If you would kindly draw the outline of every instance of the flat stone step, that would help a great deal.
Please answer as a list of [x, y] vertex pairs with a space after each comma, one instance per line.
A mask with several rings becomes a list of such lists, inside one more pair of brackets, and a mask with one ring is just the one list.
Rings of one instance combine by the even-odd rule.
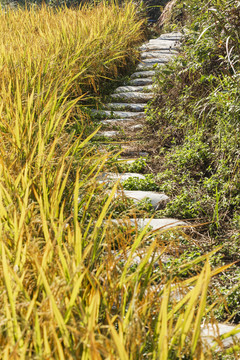
[[[179, 284], [172, 284], [170, 294], [170, 300], [175, 302], [180, 302], [189, 292], [189, 291], [193, 289], [193, 287], [191, 286], [179, 286]], [[160, 284], [156, 284], [158, 285], [153, 285], [149, 288], [146, 289], [146, 295], [150, 289], [151, 294], [153, 291], [160, 294], [163, 290], [164, 289], [164, 285]], [[169, 259], [168, 261], [170, 260], [170, 256], [168, 259]], [[155, 266], [158, 264], [154, 264]]]
[[160, 230], [160, 231], [172, 228], [180, 227], [183, 228], [190, 227], [187, 223], [182, 221], [178, 219], [170, 218], [162, 218], [156, 219], [144, 218], [146, 219], [141, 218], [135, 219], [132, 218], [128, 219], [123, 219], [125, 220], [120, 219], [116, 219], [112, 220], [113, 223], [121, 225], [122, 224], [128, 224], [132, 226], [138, 225], [137, 226], [139, 230], [140, 230], [147, 226], [151, 227], [154, 231]]
[[[145, 126], [144, 125], [140, 123], [136, 123], [136, 121], [132, 118], [127, 118], [123, 119], [114, 119], [100, 120], [100, 123], [104, 125], [106, 127], [104, 128], [111, 129], [111, 131], [113, 127], [120, 127], [124, 129], [126, 128], [127, 130], [136, 131], [141, 129]], [[127, 125], [127, 129], [126, 127]]]
[[153, 83], [153, 79], [151, 78], [137, 78], [132, 80], [128, 83], [131, 85], [138, 86], [143, 86], [148, 85]]
[[120, 126], [127, 123], [133, 122], [133, 118], [119, 118], [115, 119], [117, 118], [113, 119], [101, 120], [100, 123], [103, 123], [101, 124], [105, 125]]
[[[212, 324], [202, 325], [201, 328], [201, 336], [202, 340], [206, 342], [209, 346], [213, 346], [216, 339], [217, 341], [218, 339], [217, 343], [219, 344], [221, 343], [224, 348], [226, 348], [234, 344], [234, 337], [238, 342], [240, 339], [240, 325], [238, 325], [238, 327], [237, 331], [239, 331], [236, 335], [232, 335], [225, 339], [221, 340], [220, 341], [219, 336], [226, 334], [230, 332], [234, 332], [236, 328], [236, 326], [229, 325], [218, 323], [216, 324]], [[221, 351], [222, 349], [219, 345], [216, 350]]]
[[[111, 96], [112, 99], [116, 101], [125, 101], [129, 103], [142, 103], [147, 102], [152, 99], [153, 99], [154, 95], [153, 93], [148, 93], [138, 92], [134, 91], [136, 92], [125, 92], [113, 94]], [[138, 109], [137, 111], [139, 111]]]
[[126, 157], [136, 158], [139, 159], [139, 157], [146, 158], [149, 156], [149, 153], [145, 151], [141, 150], [135, 150], [130, 148], [129, 145], [130, 144], [123, 144], [121, 147], [122, 151], [121, 155], [123, 156], [121, 157], [126, 159]]
[[173, 50], [174, 51], [167, 51], [161, 50], [163, 51], [154, 51], [142, 52], [141, 57], [143, 59], [150, 59], [154, 58], [162, 60], [161, 61], [166, 63], [167, 62], [172, 58], [177, 55], [178, 55], [178, 52]]
[[121, 174], [115, 173], [105, 173], [101, 175], [100, 182], [108, 182], [120, 180], [121, 183], [131, 178], [145, 179], [145, 176], [141, 174], [135, 173], [125, 173]]
[[[161, 263], [167, 264], [172, 258], [164, 253], [162, 249], [158, 249], [154, 250], [150, 257], [149, 258], [148, 263], [154, 262], [153, 265], [155, 267], [159, 266], [159, 261], [160, 259]], [[137, 249], [131, 256], [131, 261], [130, 266], [139, 265], [143, 260], [146, 256], [149, 250], [149, 247], [145, 247], [144, 249]], [[119, 260], [126, 262], [129, 257], [131, 253], [131, 250], [129, 250], [125, 253], [122, 252], [116, 253], [116, 259]], [[124, 227], [124, 223], [123, 221], [123, 225]]]
[[126, 111], [137, 112], [141, 112], [145, 110], [146, 104], [140, 103], [109, 103], [105, 105], [106, 108], [115, 111]]
[[174, 32], [170, 33], [163, 34], [157, 39], [164, 40], [172, 40], [179, 41], [183, 38], [183, 34], [179, 32]]
[[151, 44], [157, 44], [164, 47], [166, 46], [167, 47], [174, 47], [172, 46], [176, 45], [177, 41], [169, 39], [156, 38], [154, 39], [150, 39], [148, 43], [146, 43], [146, 45]]
[[139, 92], [148, 93], [152, 91], [154, 87], [153, 85], [148, 85], [144, 86], [122, 86], [115, 89], [114, 93], [116, 94], [120, 93], [135, 92]]
[[146, 60], [142, 60], [144, 61], [142, 62], [138, 64], [136, 70], [141, 70], [146, 71], [154, 69], [156, 70], [156, 68], [157, 68], [164, 65], [166, 63], [160, 62], [150, 62], [146, 63], [144, 62]]
[[166, 41], [167, 42], [161, 41], [163, 42], [158, 42], [145, 44], [141, 46], [140, 50], [142, 51], [146, 51], [159, 50], [157, 51], [164, 50], [178, 50], [179, 48], [179, 47], [175, 42], [171, 42], [171, 45], [170, 43]]
[[119, 131], [109, 130], [105, 130], [107, 131], [102, 131], [97, 133], [95, 136], [96, 137], [102, 137], [113, 138], [120, 135], [121, 133]]
[[[186, 223], [178, 219], [170, 218], [166, 218], [154, 219], [146, 218], [144, 219], [137, 219], [137, 220], [137, 224], [139, 228], [144, 228], [149, 222], [149, 226], [153, 229], [151, 230], [162, 230], [171, 228], [179, 226], [183, 227], [187, 227], [190, 226]], [[131, 222], [135, 224], [136, 220], [135, 219], [131, 219]]]
[[145, 199], [149, 199], [153, 207], [157, 210], [165, 207], [166, 203], [170, 201], [169, 197], [167, 195], [155, 192], [149, 191], [134, 191], [124, 190], [123, 192], [126, 197], [131, 199], [136, 203]]
[[131, 75], [131, 79], [142, 78], [146, 78], [153, 77], [155, 75], [155, 71], [151, 70], [147, 71], [138, 71], [134, 73]]
[[153, 58], [148, 58], [141, 60], [140, 64], [147, 64], [151, 65], [158, 64], [165, 64], [167, 62], [166, 59], [157, 58], [155, 57], [151, 57]]
[[137, 125], [133, 125], [128, 128], [132, 131], [139, 130], [140, 130], [144, 127], [143, 124], [135, 124]]
[[145, 118], [145, 113], [143, 112], [122, 111], [117, 111], [103, 110], [92, 110], [92, 116], [99, 119], [107, 119], [105, 118], [114, 119], [135, 118], [141, 118], [141, 119]]

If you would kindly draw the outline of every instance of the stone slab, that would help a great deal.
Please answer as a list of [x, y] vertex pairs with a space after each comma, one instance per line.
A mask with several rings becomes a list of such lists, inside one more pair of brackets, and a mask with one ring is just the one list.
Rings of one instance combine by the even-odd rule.
[[138, 71], [134, 73], [131, 75], [131, 79], [142, 78], [146, 78], [153, 77], [155, 75], [155, 71], [151, 70], [147, 71]]
[[104, 125], [121, 126], [119, 125], [125, 124], [129, 122], [133, 123], [133, 119], [131, 118], [118, 118], [120, 119], [116, 118], [118, 119], [113, 119], [101, 120], [100, 123], [102, 123]]
[[131, 131], [141, 130], [143, 128], [143, 124], [137, 124], [129, 127]]
[[[154, 267], [158, 266], [159, 264], [159, 259], [162, 263], [166, 264], [171, 258], [171, 257], [163, 253], [164, 252], [160, 249], [156, 249], [150, 256], [148, 261], [149, 263], [153, 262]], [[131, 256], [131, 261], [130, 266], [137, 265], [139, 265], [143, 260], [146, 256], [149, 250], [149, 247], [147, 247], [143, 249], [137, 249]], [[130, 249], [125, 253], [122, 252], [116, 253], [116, 258], [117, 260], [121, 260], [125, 262], [127, 261], [131, 253]], [[112, 220], [116, 223], [117, 223], [116, 220]]]
[[175, 44], [176, 46], [176, 42], [175, 40], [159, 38], [154, 38], [156, 39], [150, 39], [148, 43], [145, 45], [152, 44], [158, 44], [159, 46], [168, 47], [174, 47]]
[[141, 174], [135, 173], [124, 173], [120, 174], [116, 173], [105, 173], [101, 176], [101, 180], [102, 182], [109, 181], [115, 181], [120, 180], [121, 183], [131, 178], [145, 179], [145, 176]]
[[119, 111], [101, 110], [92, 110], [92, 113], [93, 117], [97, 117], [101, 119], [111, 118], [112, 120], [113, 118], [115, 119], [134, 118], [143, 118], [145, 117], [145, 113], [143, 112], [139, 112], [123, 111]]
[[153, 85], [148, 85], [144, 86], [122, 86], [115, 89], [114, 93], [116, 94], [120, 93], [135, 92], [139, 92], [148, 93], [152, 91], [154, 87]]
[[142, 51], [146, 51], [159, 50], [157, 51], [164, 50], [178, 50], [180, 46], [176, 45], [171, 44], [170, 46], [168, 42], [164, 43], [166, 44], [162, 43], [152, 43], [144, 45], [139, 49]]
[[123, 152], [122, 153], [123, 156], [122, 156], [124, 159], [124, 156], [128, 156], [134, 158], [132, 157], [137, 157], [138, 155], [138, 161], [140, 156], [141, 157], [147, 158], [149, 155], [149, 153], [145, 151], [137, 150], [132, 150], [131, 147], [130, 149], [128, 144], [125, 144], [127, 145], [122, 144], [121, 148]]
[[[202, 325], [201, 328], [201, 337], [209, 346], [213, 346], [216, 339], [218, 339], [218, 344], [219, 342], [219, 336], [223, 335], [231, 331], [235, 331], [234, 330], [236, 327], [235, 326], [224, 324], [219, 323], [212, 325], [214, 324]], [[225, 348], [230, 346], [234, 344], [233, 335], [221, 341], [222, 344]], [[238, 331], [239, 331], [234, 337], [236, 341], [240, 341], [240, 325], [238, 325]], [[218, 346], [217, 350], [221, 350], [220, 346], [219, 348]]]
[[153, 79], [151, 78], [137, 78], [132, 80], [128, 83], [131, 85], [138, 86], [143, 86], [148, 85], [153, 83]]
[[146, 71], [150, 70], [154, 69], [153, 70], [159, 67], [164, 65], [166, 63], [160, 62], [154, 62], [156, 61], [150, 62], [145, 62], [145, 60], [142, 61], [144, 62], [139, 63], [137, 66], [136, 70]]
[[157, 39], [164, 40], [172, 40], [179, 41], [183, 38], [183, 34], [179, 32], [174, 32], [170, 33], [163, 34]]
[[149, 59], [154, 58], [159, 59], [163, 62], [167, 62], [179, 53], [177, 51], [173, 52], [175, 51], [148, 51], [146, 52], [142, 52], [141, 57], [143, 59]]
[[152, 58], [148, 58], [141, 60], [140, 64], [148, 64], [152, 65], [157, 64], [163, 64], [167, 62], [163, 57], [163, 59], [159, 58], [153, 57]]
[[137, 158], [121, 158], [117, 159], [117, 161], [122, 162], [125, 164], [129, 164], [130, 165], [137, 161], [138, 159], [139, 161], [139, 157]]
[[[174, 287], [173, 283], [171, 287], [170, 298], [171, 300], [176, 303], [181, 301], [193, 287], [189, 286], [183, 287], [176, 285]], [[151, 293], [153, 291], [157, 293], [162, 293], [163, 289], [164, 289], [164, 285], [160, 284], [156, 284], [158, 285], [152, 285], [149, 289]], [[171, 257], [167, 258], [170, 259], [170, 258]], [[148, 289], [145, 290], [148, 291]], [[166, 262], [167, 263], [168, 259]], [[147, 295], [147, 292], [146, 293]]]
[[167, 218], [153, 219], [147, 218], [145, 219], [140, 219], [134, 220], [136, 219], [131, 219], [132, 224], [133, 223], [136, 221], [139, 228], [144, 228], [149, 222], [149, 226], [153, 229], [151, 230], [163, 230], [176, 227], [185, 227], [190, 226], [186, 223], [180, 220], [171, 218]]
[[111, 97], [113, 100], [118, 101], [125, 101], [131, 103], [142, 103], [147, 102], [152, 99], [153, 99], [154, 95], [153, 93], [149, 93], [139, 92], [133, 91], [135, 92], [127, 92], [112, 94]]
[[97, 137], [102, 136], [110, 138], [116, 137], [116, 136], [120, 135], [120, 132], [119, 131], [109, 130], [107, 131], [103, 131], [99, 132], [94, 136]]
[[121, 225], [121, 224], [125, 225], [129, 224], [129, 225], [133, 226], [137, 225], [138, 229], [140, 230], [148, 226], [154, 231], [162, 231], [167, 229], [171, 229], [179, 227], [180, 228], [189, 227], [189, 225], [181, 220], [170, 218], [152, 219], [148, 218], [144, 219], [140, 218], [136, 219], [131, 218], [129, 219], [123, 219], [125, 220], [119, 219], [111, 220], [113, 223]]
[[150, 191], [136, 191], [124, 190], [123, 192], [126, 197], [131, 199], [136, 203], [145, 199], [149, 199], [153, 207], [157, 210], [157, 209], [162, 208], [163, 204], [169, 201], [170, 200], [168, 196], [164, 194], [159, 193]]
[[138, 103], [110, 103], [105, 105], [107, 109], [109, 109], [115, 111], [123, 111], [140, 112], [145, 110], [146, 104]]

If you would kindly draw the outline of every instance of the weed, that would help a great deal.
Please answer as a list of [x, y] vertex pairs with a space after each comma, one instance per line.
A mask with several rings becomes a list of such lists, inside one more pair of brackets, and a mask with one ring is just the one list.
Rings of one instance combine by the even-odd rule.
[[145, 177], [145, 179], [140, 179], [137, 177], [131, 177], [125, 181], [124, 181], [122, 185], [125, 190], [132, 190], [151, 191], [157, 191], [159, 190], [159, 186], [157, 184], [154, 179], [154, 176], [151, 174], [146, 174]]
[[[196, 2], [195, 0], [172, 2], [171, 25], [164, 25], [169, 28], [181, 24], [185, 33], [181, 54], [156, 73], [155, 82], [158, 87], [155, 100], [148, 110], [147, 123], [155, 144], [154, 152], [158, 154], [157, 181], [161, 190], [172, 198], [165, 209], [159, 212], [159, 216], [172, 216], [184, 219], [194, 218], [206, 223], [202, 232], [206, 236], [205, 240], [210, 248], [217, 243], [223, 246], [219, 256], [214, 260], [216, 265], [221, 263], [239, 260], [239, 183], [240, 179], [239, 164], [240, 134], [239, 119], [239, 74], [240, 70], [239, 53], [239, 3], [234, 0]], [[222, 280], [223, 293], [234, 291], [226, 297], [217, 317], [225, 320], [231, 316], [238, 321], [238, 314], [234, 314], [234, 307], [238, 308], [238, 290], [233, 287], [238, 286], [239, 280], [232, 274]]]
[[[229, 10], [234, 8], [238, 9], [238, 3], [233, 1], [213, 2], [208, 12], [208, 2], [198, 3], [194, 0], [182, 2], [174, 4], [172, 16], [179, 20], [179, 13], [188, 33], [185, 37], [182, 52], [174, 61], [159, 69], [156, 78], [156, 82], [159, 86], [154, 106], [149, 109], [148, 122], [149, 127], [153, 129], [158, 145], [159, 158], [162, 164], [162, 174], [158, 174], [159, 186], [175, 199], [167, 205], [165, 214], [194, 217], [201, 217], [214, 222], [208, 226], [213, 236], [223, 235], [223, 230], [230, 233], [231, 220], [234, 212], [238, 212], [239, 206], [238, 186], [239, 180], [239, 72], [238, 42], [239, 29], [236, 24], [239, 17], [239, 10]], [[233, 24], [226, 23], [226, 13], [233, 20]]]
[[145, 169], [146, 165], [146, 161], [144, 158], [140, 157], [140, 158], [128, 164], [129, 163], [124, 163], [124, 159], [123, 161], [116, 164], [117, 165], [117, 169], [119, 173], [127, 172], [138, 173], [143, 173]]

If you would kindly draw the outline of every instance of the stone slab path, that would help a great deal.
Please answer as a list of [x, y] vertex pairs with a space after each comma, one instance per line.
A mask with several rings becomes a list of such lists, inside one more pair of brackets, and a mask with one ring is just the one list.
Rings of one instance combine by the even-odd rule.
[[[177, 32], [165, 34], [156, 39], [151, 39], [148, 43], [144, 44], [140, 47], [141, 55], [141, 60], [137, 67], [135, 72], [131, 75], [129, 82], [123, 86], [118, 87], [110, 97], [110, 102], [104, 105], [103, 109], [99, 110], [92, 110], [92, 117], [100, 121], [106, 129], [96, 135], [110, 139], [114, 139], [121, 135], [121, 131], [113, 130], [113, 126], [117, 126], [127, 133], [129, 130], [133, 131], [137, 131], [143, 127], [143, 122], [145, 118], [145, 111], [147, 103], [154, 98], [154, 91], [153, 78], [157, 69], [165, 64], [178, 54], [182, 35]], [[191, 226], [180, 219], [158, 218], [151, 219], [147, 218], [130, 219], [128, 221], [130, 225], [141, 229], [148, 225], [154, 231], [161, 231], [172, 228], [178, 228], [183, 229]], [[132, 191], [119, 189], [121, 196], [132, 199], [135, 204], [145, 199], [148, 199], [156, 211], [165, 207], [168, 201], [172, 201], [166, 194], [149, 191], [144, 191], [138, 190]], [[223, 324], [207, 325], [202, 325], [201, 330], [202, 339], [209, 345], [213, 345], [215, 340], [218, 338], [218, 343], [221, 343], [224, 348], [234, 343], [231, 336], [221, 342], [218, 337], [234, 330], [233, 326]], [[113, 173], [105, 173], [99, 178], [99, 182], [109, 183], [118, 180], [122, 183], [130, 178], [145, 179], [145, 175], [134, 173], [127, 173], [123, 174]], [[126, 157], [119, 160], [129, 164], [134, 163], [141, 155], [131, 158], [127, 155], [135, 155], [136, 151], [132, 154], [127, 145], [122, 146]], [[140, 254], [138, 249], [134, 257], [140, 262], [144, 254]], [[119, 225], [126, 220], [116, 219], [111, 221], [112, 224]], [[240, 333], [235, 335], [235, 338], [240, 339]]]
[[[110, 102], [105, 104], [102, 110], [92, 110], [92, 116], [100, 120], [104, 126], [104, 130], [97, 134], [102, 137], [114, 140], [121, 135], [121, 129], [117, 131], [112, 127], [117, 126], [123, 129], [126, 127], [126, 133], [130, 130], [135, 132], [142, 128], [145, 117], [145, 111], [147, 103], [154, 98], [153, 87], [153, 78], [159, 66], [163, 66], [170, 60], [177, 55], [179, 50], [181, 37], [180, 33], [163, 34], [158, 39], [151, 39], [148, 43], [144, 44], [140, 47], [141, 53], [141, 60], [137, 67], [135, 72], [131, 76], [128, 84], [117, 88], [110, 97]], [[131, 199], [136, 203], [145, 199], [149, 199], [154, 209], [157, 210], [162, 209], [170, 199], [165, 194], [149, 191], [129, 191], [123, 190], [124, 196]], [[105, 176], [105, 181], [109, 182], [120, 177], [118, 173]], [[129, 164], [133, 163], [138, 157], [131, 159], [127, 156], [119, 161], [124, 160]], [[126, 174], [120, 178], [124, 181], [132, 176]], [[125, 156], [130, 154], [124, 151]]]

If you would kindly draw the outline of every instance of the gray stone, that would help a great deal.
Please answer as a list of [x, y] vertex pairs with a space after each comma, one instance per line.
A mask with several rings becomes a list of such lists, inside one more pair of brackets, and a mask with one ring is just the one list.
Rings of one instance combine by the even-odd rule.
[[136, 86], [143, 86], [148, 85], [153, 83], [153, 79], [151, 78], [137, 78], [132, 80], [128, 83], [131, 85]]
[[131, 77], [132, 79], [139, 78], [147, 78], [151, 77], [155, 75], [155, 71], [151, 70], [152, 71], [139, 71], [132, 74]]
[[121, 174], [115, 173], [106, 173], [101, 176], [101, 180], [102, 182], [109, 181], [115, 181], [120, 180], [121, 183], [131, 178], [145, 179], [145, 176], [141, 174], [135, 173], [125, 173]]
[[136, 178], [144, 180], [145, 178], [146, 177], [142, 174], [134, 173], [126, 173], [122, 174], [115, 174], [120, 178], [122, 182], [128, 180], [130, 178]]
[[102, 119], [110, 118], [113, 119], [133, 118], [140, 117], [140, 118], [144, 118], [145, 116], [144, 112], [140, 112], [122, 111], [118, 111], [100, 110], [92, 110], [92, 114], [94, 118], [95, 117]]
[[147, 102], [152, 99], [153, 99], [154, 95], [153, 93], [132, 92], [122, 92], [124, 93], [120, 93], [112, 94], [111, 97], [112, 99], [118, 101], [123, 101], [135, 103], [140, 103]]
[[[201, 336], [202, 340], [206, 342], [209, 346], [213, 346], [217, 338], [218, 342], [219, 345], [219, 336], [220, 336], [234, 330], [237, 327], [233, 326], [219, 323], [216, 324], [212, 324], [204, 325], [204, 323], [201, 327]], [[240, 325], [238, 325], [238, 333], [233, 337], [232, 335], [225, 339], [221, 340], [222, 346], [226, 348], [234, 344], [234, 339], [239, 342], [240, 338]], [[217, 351], [221, 350], [221, 347], [217, 347]]]
[[139, 228], [144, 228], [148, 223], [152, 230], [163, 230], [171, 228], [180, 227], [185, 227], [189, 226], [184, 222], [180, 220], [171, 218], [167, 218], [155, 219], [145, 218], [147, 219], [140, 219], [134, 220], [136, 219], [131, 219], [132, 224], [133, 223], [136, 221]]
[[142, 200], [147, 199], [149, 199], [152, 205], [156, 210], [160, 208], [170, 200], [168, 196], [164, 194], [156, 193], [158, 192], [146, 191], [132, 191], [124, 190], [123, 192], [126, 197], [132, 199], [133, 199], [134, 202], [137, 203]]
[[154, 87], [152, 86], [154, 85], [147, 85], [145, 86], [122, 86], [115, 89], [114, 93], [116, 94], [120, 93], [135, 92], [141, 92], [148, 93], [152, 91]]
[[107, 109], [110, 109], [114, 111], [125, 111], [140, 112], [145, 110], [146, 104], [142, 104], [140, 103], [136, 104], [128, 103], [110, 103], [105, 105]]
[[[176, 302], [180, 302], [187, 294], [193, 287], [189, 286], [183, 287], [176, 285], [174, 286], [172, 283], [170, 294], [170, 300], [176, 303]], [[146, 296], [148, 292], [154, 292], [158, 294], [163, 292], [164, 288], [164, 285], [160, 284], [156, 284], [158, 285], [153, 285], [149, 288], [146, 289]], [[170, 256], [167, 261], [165, 261], [166, 264], [169, 260], [170, 258]]]
[[[162, 249], [157, 249], [153, 251], [148, 260], [149, 263], [153, 262], [154, 267], [159, 265], [159, 260], [163, 263], [165, 264], [172, 258], [163, 253]], [[138, 249], [131, 255], [131, 259], [130, 266], [137, 265], [139, 265], [147, 255], [148, 251], [149, 251], [149, 247], [147, 247], [143, 249]], [[116, 254], [116, 258], [117, 260], [121, 260], [125, 262], [127, 261], [131, 253], [130, 249], [124, 254], [123, 252], [117, 253]], [[155, 261], [158, 260], [157, 262]]]
[[141, 58], [144, 59], [149, 59], [154, 58], [159, 59], [163, 62], [167, 62], [172, 58], [178, 54], [178, 52], [177, 51], [173, 52], [175, 51], [147, 51], [149, 52], [144, 52], [141, 54]]
[[119, 126], [123, 124], [125, 124], [129, 122], [133, 123], [133, 119], [131, 118], [122, 118], [120, 119], [116, 118], [118, 119], [113, 119], [101, 120], [100, 123], [102, 123], [104, 125]]
[[163, 41], [161, 42], [150, 43], [145, 45], [144, 44], [141, 48], [140, 47], [141, 51], [146, 51], [159, 50], [157, 51], [164, 50], [178, 50], [179, 48], [179, 46], [174, 44], [176, 43], [172, 41], [170, 45], [168, 41]]
[[137, 219], [118, 219], [112, 220], [110, 221], [118, 225], [123, 225], [128, 226], [126, 225], [134, 226], [132, 227], [137, 226], [138, 230], [141, 230], [147, 226], [152, 228], [151, 229], [151, 230], [156, 231], [163, 231], [167, 229], [184, 228], [189, 227], [189, 225], [181, 220], [168, 218], [164, 219], [165, 218], [159, 219], [153, 219], [147, 218], [145, 219], [139, 218]]
[[154, 69], [153, 70], [159, 67], [164, 65], [164, 63], [159, 61], [157, 61], [147, 62], [147, 60], [144, 60], [140, 63], [139, 63], [136, 69], [137, 70], [143, 70], [145, 71], [150, 70]]
[[137, 125], [130, 126], [130, 130], [132, 131], [139, 130], [143, 128], [143, 124], [135, 124]]
[[158, 64], [163, 64], [167, 62], [166, 59], [162, 58], [164, 59], [153, 57], [152, 58], [148, 58], [141, 60], [141, 63], [139, 64], [147, 64], [145, 65], [149, 64], [151, 65]]
[[123, 158], [127, 153], [127, 156], [136, 157], [138, 156], [138, 161], [140, 156], [145, 158], [149, 156], [149, 153], [145, 151], [138, 150], [134, 150], [129, 147], [129, 144], [122, 144], [122, 146], [121, 146], [123, 153], [122, 151]]
[[170, 33], [163, 34], [157, 39], [164, 40], [172, 40], [179, 41], [183, 38], [183, 34], [179, 32], [174, 32]]
[[99, 132], [94, 136], [97, 137], [102, 136], [110, 138], [117, 137], [115, 136], [120, 135], [120, 132], [119, 131], [115, 131], [111, 130], [113, 131], [107, 130], [109, 131], [105, 131]]
[[175, 40], [167, 39], [156, 38], [154, 39], [150, 39], [148, 43], [145, 45], [152, 44], [157, 44], [164, 47], [166, 46], [167, 47], [173, 47], [176, 43], [176, 41]]

